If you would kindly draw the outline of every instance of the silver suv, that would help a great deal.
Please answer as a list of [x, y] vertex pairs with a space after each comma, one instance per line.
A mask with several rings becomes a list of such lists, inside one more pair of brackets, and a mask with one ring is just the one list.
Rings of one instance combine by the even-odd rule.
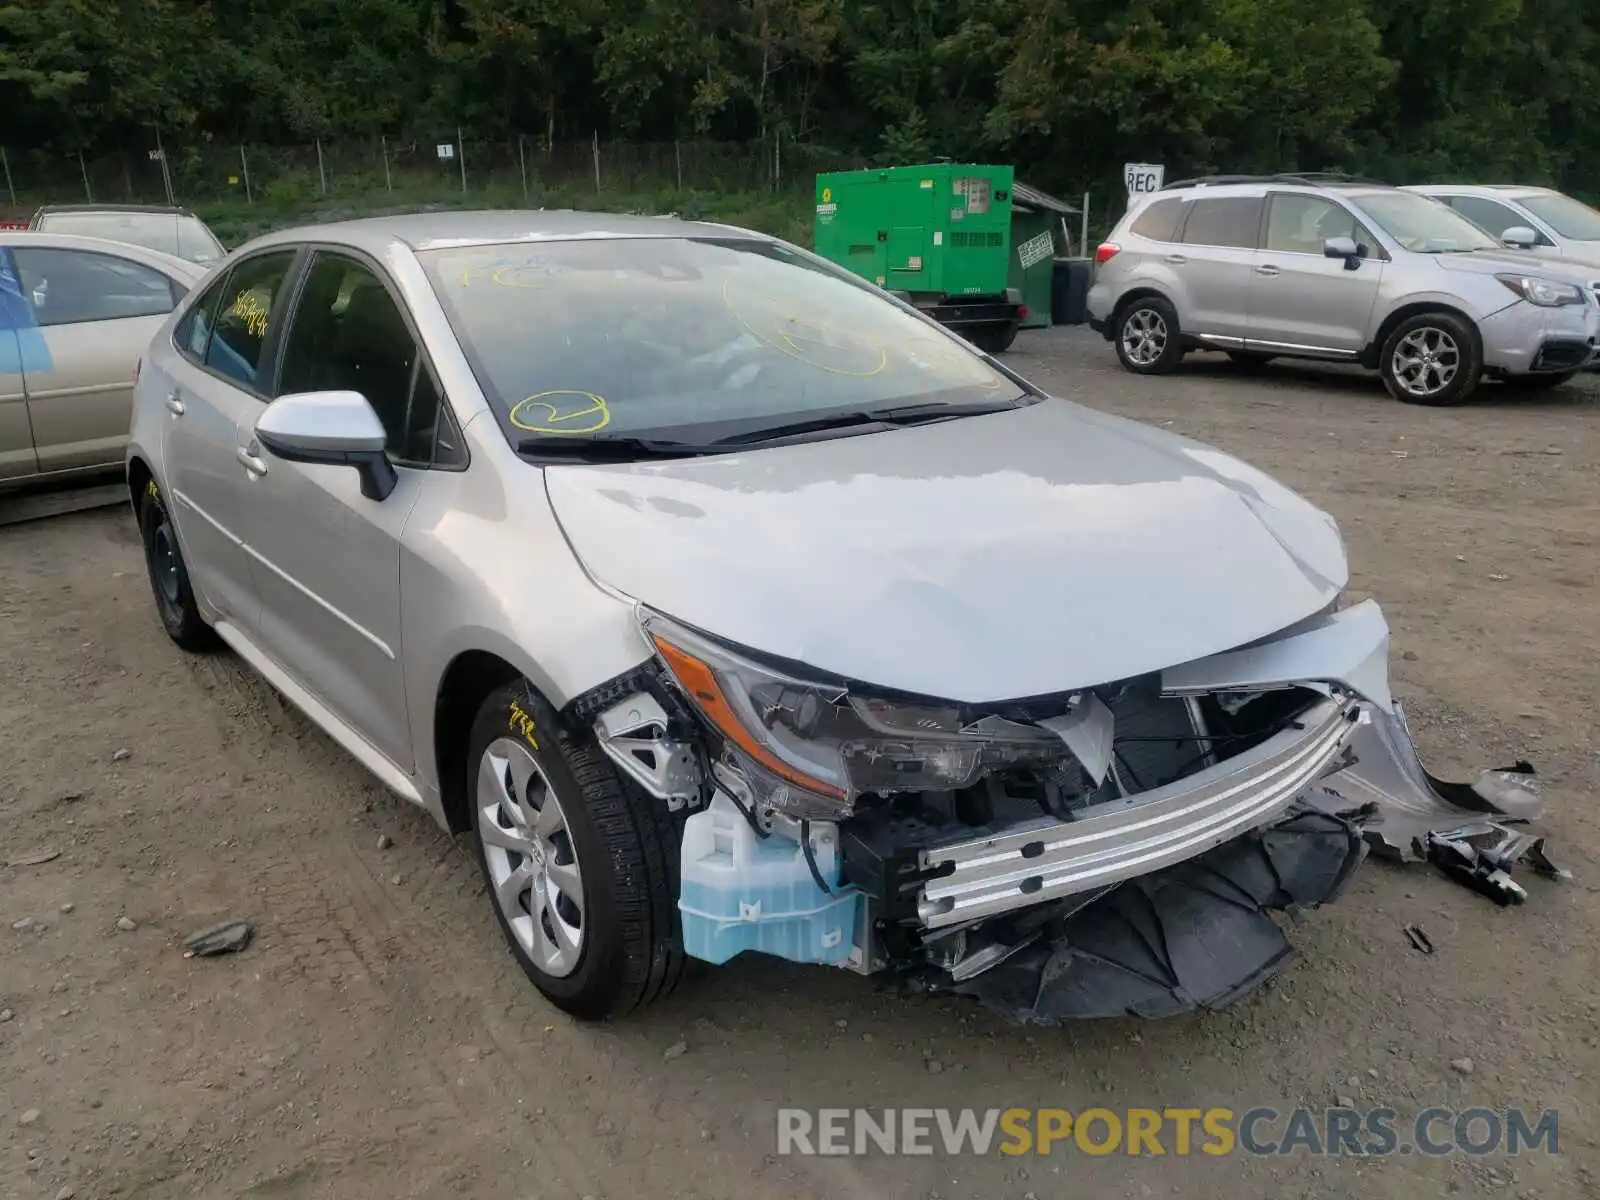
[[1171, 370], [1189, 349], [1217, 349], [1248, 365], [1283, 356], [1355, 362], [1379, 370], [1389, 391], [1401, 401], [1434, 405], [1462, 403], [1485, 374], [1529, 387], [1550, 387], [1600, 363], [1600, 305], [1592, 292], [1591, 271], [1571, 263], [1507, 249], [1452, 209], [1411, 192], [1372, 182], [1302, 176], [1221, 176], [1175, 183], [1130, 210], [1097, 253], [1098, 275], [1089, 295], [1090, 324], [1112, 341], [1125, 368], [1140, 374]]
[[1591, 271], [1595, 288], [1600, 289], [1600, 211], [1558, 191], [1540, 187], [1512, 185], [1429, 184], [1406, 188], [1430, 197], [1454, 209], [1511, 248], [1533, 251], [1544, 257], [1558, 257], [1582, 264]]

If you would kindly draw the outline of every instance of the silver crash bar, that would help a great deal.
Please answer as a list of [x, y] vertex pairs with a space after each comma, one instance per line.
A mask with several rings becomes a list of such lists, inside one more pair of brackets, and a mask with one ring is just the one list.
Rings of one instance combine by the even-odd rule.
[[919, 917], [927, 928], [936, 929], [1002, 913], [1147, 874], [1192, 857], [1279, 816], [1305, 788], [1331, 768], [1356, 729], [1362, 705], [1351, 698], [1329, 698], [1312, 706], [1290, 727], [1248, 751], [1168, 785], [1086, 810], [1070, 822], [1045, 818], [998, 833], [925, 849], [918, 858], [922, 868], [949, 872], [927, 881], [918, 900]]

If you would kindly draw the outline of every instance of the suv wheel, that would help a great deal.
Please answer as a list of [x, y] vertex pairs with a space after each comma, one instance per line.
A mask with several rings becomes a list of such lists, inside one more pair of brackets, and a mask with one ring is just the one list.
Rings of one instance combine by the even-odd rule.
[[1116, 351], [1124, 368], [1136, 374], [1157, 374], [1172, 370], [1182, 357], [1177, 314], [1170, 302], [1158, 295], [1130, 301], [1120, 309], [1116, 318]]
[[1381, 352], [1380, 371], [1386, 387], [1395, 398], [1408, 403], [1441, 406], [1464, 403], [1476, 388], [1483, 370], [1476, 332], [1469, 323], [1452, 313], [1422, 313], [1405, 319], [1388, 335]]
[[498, 922], [516, 960], [538, 989], [560, 1008], [588, 1020], [623, 1014], [668, 993], [680, 979], [684, 961], [676, 933], [676, 859], [679, 841], [665, 805], [624, 784], [588, 734], [564, 729], [550, 706], [521, 682], [497, 690], [482, 704], [471, 733], [468, 784], [478, 856]]

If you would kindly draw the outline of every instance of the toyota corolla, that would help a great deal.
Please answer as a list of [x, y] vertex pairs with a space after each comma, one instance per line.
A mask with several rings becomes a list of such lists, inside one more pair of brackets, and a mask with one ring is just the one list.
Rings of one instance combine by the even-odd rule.
[[1421, 769], [1387, 679], [1387, 623], [1376, 601], [1346, 602], [1347, 555], [1332, 519], [1259, 471], [1209, 447], [1047, 394], [886, 294], [798, 248], [742, 229], [665, 219], [536, 212], [382, 218], [281, 232], [243, 246], [176, 310], [145, 355], [127, 470], [160, 622], [185, 650], [226, 643], [387, 786], [474, 842], [494, 914], [521, 968], [553, 1003], [588, 1018], [627, 1012], [674, 987], [686, 962], [759, 953], [968, 994], [1025, 1021], [1225, 1005], [1276, 971], [1291, 953], [1269, 911], [1331, 900], [1374, 842], [1403, 846], [1417, 830], [1535, 813], [1538, 794], [1524, 772], [1487, 773], [1475, 786], [1441, 784]]

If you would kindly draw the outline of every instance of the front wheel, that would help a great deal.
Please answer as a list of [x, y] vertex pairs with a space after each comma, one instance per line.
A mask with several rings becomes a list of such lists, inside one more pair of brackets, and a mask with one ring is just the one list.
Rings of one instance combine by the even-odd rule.
[[987, 328], [973, 331], [969, 336], [972, 343], [980, 349], [989, 354], [997, 354], [1009, 350], [1015, 341], [1018, 330], [1014, 325], [994, 328]]
[[517, 962], [539, 990], [559, 1007], [585, 1020], [624, 1014], [669, 992], [680, 980], [684, 962], [676, 933], [676, 858], [679, 843], [665, 805], [622, 783], [589, 734], [564, 729], [549, 704], [520, 682], [495, 691], [481, 706], [471, 733], [468, 784], [480, 864], [500, 927]]
[[1466, 320], [1447, 311], [1417, 314], [1402, 321], [1388, 336], [1381, 351], [1380, 372], [1388, 392], [1403, 402], [1434, 406], [1458, 405], [1466, 402], [1477, 386], [1483, 370], [1476, 332]]
[[146, 565], [159, 618], [170, 639], [182, 649], [195, 652], [212, 648], [216, 643], [216, 635], [200, 614], [179, 546], [176, 532], [159, 486], [151, 479], [138, 499], [137, 514]]
[[1117, 355], [1124, 368], [1136, 374], [1158, 374], [1172, 370], [1183, 357], [1177, 313], [1171, 303], [1161, 297], [1146, 297], [1129, 302], [1121, 309], [1115, 319]]

